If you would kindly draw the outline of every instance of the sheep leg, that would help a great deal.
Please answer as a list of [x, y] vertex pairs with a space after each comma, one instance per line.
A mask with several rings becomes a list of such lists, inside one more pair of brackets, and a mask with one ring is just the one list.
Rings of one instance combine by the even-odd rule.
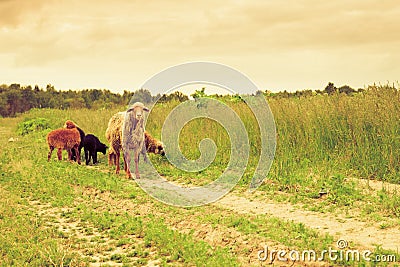
[[75, 161], [76, 160], [76, 156], [75, 151], [71, 149], [70, 151], [68, 148], [67, 152], [68, 150], [68, 159], [72, 161]]
[[114, 153], [113, 152], [109, 152], [108, 155], [108, 165], [111, 166], [113, 165], [113, 162], [115, 166], [116, 162], [115, 163], [116, 160], [114, 156]]
[[138, 171], [139, 155], [139, 151], [137, 150], [136, 149], [134, 154], [135, 168], [135, 175], [138, 180], [140, 178], [139, 169]]
[[93, 160], [93, 164], [96, 164], [97, 162], [97, 153], [95, 150], [92, 155]]
[[112, 164], [116, 165], [117, 159], [117, 155], [119, 154], [113, 153], [113, 163]]
[[68, 160], [70, 161], [74, 161], [75, 159], [74, 151], [71, 149], [67, 149], [68, 156]]
[[82, 153], [81, 153], [83, 146], [79, 145], [78, 152], [79, 150], [79, 157], [81, 157]]
[[123, 155], [124, 169], [125, 173], [127, 170], [127, 165], [124, 154]]
[[120, 172], [120, 155], [119, 153], [121, 152], [117, 152], [114, 154], [115, 160], [116, 170], [116, 174], [119, 174]]
[[62, 149], [60, 148], [59, 147], [57, 152], [58, 160], [62, 160]]
[[132, 178], [132, 175], [130, 171], [130, 162], [131, 158], [130, 156], [129, 149], [128, 151], [124, 152], [124, 160], [125, 164], [124, 165], [127, 178], [130, 179]]
[[84, 149], [85, 157], [86, 165], [89, 165], [90, 159], [89, 152], [85, 147]]
[[50, 150], [48, 154], [48, 161], [50, 161], [52, 153], [54, 149], [54, 147], [52, 146], [49, 147]]
[[[145, 145], [143, 144], [141, 152], [142, 155], [143, 153], [144, 162], [148, 163], [149, 162], [147, 154], [147, 151]], [[140, 157], [140, 154], [139, 155]]]
[[77, 161], [80, 166], [81, 163], [81, 159], [80, 154], [78, 148], [78, 146], [74, 146], [73, 149], [75, 150], [76, 158]]
[[149, 159], [148, 158], [147, 153], [144, 153], [144, 162], [149, 163]]

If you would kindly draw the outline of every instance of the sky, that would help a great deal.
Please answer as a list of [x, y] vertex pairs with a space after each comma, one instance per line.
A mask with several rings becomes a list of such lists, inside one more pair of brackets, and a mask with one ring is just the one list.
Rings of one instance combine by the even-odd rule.
[[398, 83], [400, 71], [400, 6], [397, 0], [343, 0], [327, 1], [305, 0], [279, 0], [189, 1], [83, 0], [0, 0], [0, 84], [38, 85], [45, 88], [47, 84], [52, 84], [57, 89], [109, 89], [115, 92], [139, 89], [150, 77], [171, 66], [194, 61], [208, 61], [227, 65], [245, 74], [262, 90], [281, 91], [285, 90], [322, 89], [331, 81], [337, 86], [348, 85], [356, 89], [376, 83]]

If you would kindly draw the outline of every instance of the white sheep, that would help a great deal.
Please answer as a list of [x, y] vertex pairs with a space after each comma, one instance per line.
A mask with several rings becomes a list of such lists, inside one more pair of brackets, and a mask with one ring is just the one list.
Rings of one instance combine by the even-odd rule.
[[[108, 155], [108, 160], [109, 166], [116, 165], [116, 174], [119, 174], [120, 170], [120, 151], [122, 150], [122, 146], [121, 142], [122, 138], [122, 127], [126, 112], [118, 112], [111, 117], [108, 123], [108, 126], [105, 135], [110, 145]], [[147, 153], [160, 154], [158, 155], [164, 156], [165, 154], [164, 147], [163, 143], [156, 139], [149, 133], [146, 131], [144, 132], [145, 138], [145, 144], [141, 152], [145, 161], [147, 161]], [[124, 169], [126, 172], [126, 164], [124, 159]]]
[[139, 155], [143, 150], [145, 144], [144, 125], [144, 115], [143, 111], [150, 111], [144, 104], [140, 102], [136, 102], [127, 110], [125, 116], [122, 127], [122, 137], [121, 141], [125, 164], [126, 168], [125, 170], [128, 178], [132, 178], [132, 175], [130, 171], [130, 167], [131, 155], [130, 153], [132, 149], [134, 154], [135, 170], [135, 175], [138, 180], [140, 177], [139, 171], [138, 169]]

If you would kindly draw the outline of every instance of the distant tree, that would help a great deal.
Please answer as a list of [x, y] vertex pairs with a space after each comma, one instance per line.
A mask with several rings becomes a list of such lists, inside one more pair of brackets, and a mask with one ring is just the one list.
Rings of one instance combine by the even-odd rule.
[[313, 91], [309, 89], [301, 91], [303, 92], [303, 96], [306, 97], [314, 96], [313, 95]]
[[162, 97], [160, 93], [156, 94], [158, 95], [152, 96], [152, 103], [155, 103], [156, 102]]
[[188, 100], [189, 99], [188, 96], [184, 95], [182, 92], [178, 91], [175, 92], [171, 94], [170, 95], [171, 98], [176, 100], [180, 102], [183, 102]]
[[11, 90], [17, 90], [21, 89], [21, 88], [20, 84], [11, 84], [8, 89]]
[[334, 85], [332, 82], [329, 82], [327, 86], [325, 87], [324, 92], [330, 95], [334, 94], [334, 93], [338, 92], [338, 90]]
[[233, 95], [230, 97], [230, 101], [233, 102], [244, 102], [244, 100], [241, 95], [237, 94], [234, 94], [236, 95]]
[[205, 87], [204, 87], [200, 90], [194, 90], [196, 91], [192, 94], [190, 95], [195, 99], [202, 97], [206, 97], [207, 95], [205, 93]]
[[260, 90], [257, 90], [255, 94], [257, 96], [264, 95], [264, 92]]
[[265, 96], [272, 96], [273, 95], [272, 91], [268, 90], [265, 90], [264, 93]]
[[6, 95], [2, 92], [0, 90], [0, 116], [3, 117], [8, 116], [7, 104], [7, 100]]
[[339, 93], [344, 93], [348, 95], [350, 95], [356, 92], [356, 90], [355, 90], [349, 86], [347, 85], [343, 85], [345, 86], [342, 86], [338, 89]]
[[158, 99], [157, 102], [161, 103], [165, 103], [168, 102], [168, 95], [166, 94], [161, 95]]
[[22, 108], [21, 112], [24, 112], [34, 107], [37, 107], [38, 103], [37, 102], [36, 96], [31, 86], [28, 86], [22, 89], [22, 97], [21, 102]]
[[181, 92], [177, 91], [171, 94], [164, 94], [158, 98], [157, 102], [164, 103], [172, 101], [183, 102], [189, 100], [188, 96], [185, 95]]
[[22, 95], [20, 90], [14, 89], [9, 89], [9, 90], [5, 92], [6, 104], [7, 102], [6, 106], [7, 112], [6, 110], [7, 116], [14, 116], [17, 112], [21, 112], [21, 106]]
[[298, 90], [294, 93], [290, 93], [290, 96], [294, 96], [299, 98], [303, 95], [303, 91], [298, 91]]
[[284, 92], [280, 92], [279, 91], [278, 96], [284, 98], [289, 98], [290, 97], [290, 93], [286, 90], [282, 91]]
[[78, 109], [86, 107], [85, 106], [85, 102], [83, 98], [68, 98], [70, 99], [65, 99], [63, 103], [63, 107], [66, 108]]
[[136, 102], [141, 102], [147, 104], [151, 103], [152, 102], [152, 98], [151, 94], [149, 90], [145, 89], [141, 88], [143, 89], [136, 90], [131, 98], [129, 103], [132, 104]]
[[55, 89], [53, 85], [49, 84], [47, 84], [46, 89], [47, 92], [51, 93], [55, 93], [56, 90]]
[[101, 97], [103, 93], [101, 90], [96, 89], [92, 89], [91, 91], [90, 89], [90, 99], [93, 101], [99, 100]]
[[4, 92], [4, 91], [8, 90], [8, 85], [4, 84], [1, 84], [0, 87], [0, 93]]

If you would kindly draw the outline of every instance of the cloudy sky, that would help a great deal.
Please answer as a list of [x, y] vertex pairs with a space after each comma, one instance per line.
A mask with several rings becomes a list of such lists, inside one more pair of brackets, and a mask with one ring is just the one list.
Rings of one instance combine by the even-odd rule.
[[43, 87], [50, 82], [58, 89], [106, 88], [115, 91], [138, 89], [148, 78], [167, 67], [190, 61], [211, 61], [228, 65], [246, 74], [262, 90], [273, 90], [323, 89], [329, 81], [338, 86], [346, 84], [358, 88], [374, 83], [398, 82], [400, 77], [400, 6], [398, 0], [343, 0], [327, 1], [305, 0], [285, 0], [188, 1], [82, 0], [0, 0], [0, 84], [18, 83]]

